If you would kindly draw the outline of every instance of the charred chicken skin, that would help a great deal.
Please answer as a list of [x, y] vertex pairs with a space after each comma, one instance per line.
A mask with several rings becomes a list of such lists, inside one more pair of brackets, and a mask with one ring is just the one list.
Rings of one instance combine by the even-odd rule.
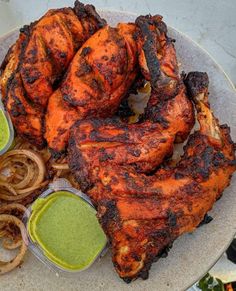
[[106, 119], [89, 119], [77, 122], [71, 131], [70, 150], [73, 148], [75, 152], [80, 154], [72, 162], [75, 173], [80, 184], [84, 191], [91, 187], [96, 182], [91, 179], [95, 176], [91, 173], [97, 170], [100, 166], [104, 167], [108, 164], [121, 165], [131, 165], [135, 167], [136, 171], [149, 173], [154, 170], [164, 159], [172, 154], [174, 142], [186, 139], [194, 123], [194, 115], [191, 101], [186, 97], [185, 86], [180, 84], [178, 93], [175, 97], [160, 103], [156, 105], [154, 110], [145, 114], [145, 119], [142, 123], [128, 124], [121, 122], [118, 118]]
[[[161, 20], [160, 16], [141, 16], [136, 19], [136, 24], [139, 29], [139, 62], [144, 76], [151, 84], [151, 96], [141, 123], [129, 124], [122, 122], [117, 118], [107, 119], [88, 119], [76, 122], [75, 126], [71, 129], [70, 150], [73, 149], [77, 154], [77, 159], [73, 159], [71, 165], [83, 190], [85, 191], [92, 187], [96, 181], [92, 172], [97, 171], [100, 166], [104, 167], [106, 164], [123, 165], [131, 165], [135, 167], [136, 171], [145, 173], [152, 172], [164, 159], [172, 154], [174, 142], [180, 142], [185, 140], [193, 127], [195, 121], [194, 116], [193, 105], [186, 95], [186, 88], [178, 72], [178, 68], [175, 51], [172, 42], [167, 36], [166, 26]], [[122, 29], [128, 25], [123, 24]]]
[[[146, 279], [151, 265], [173, 242], [181, 234], [192, 231], [200, 224], [206, 214], [212, 207], [215, 201], [221, 196], [224, 189], [229, 185], [232, 174], [236, 169], [235, 146], [230, 137], [229, 127], [225, 125], [220, 125], [210, 109], [208, 102], [208, 78], [206, 73], [193, 72], [188, 75], [186, 82], [188, 89], [196, 107], [200, 129], [190, 136], [181, 159], [176, 166], [172, 166], [168, 163], [164, 165], [151, 176], [136, 172], [136, 168], [131, 164], [124, 165], [105, 163], [102, 160], [100, 165], [88, 173], [89, 177], [93, 182], [93, 186], [87, 193], [97, 207], [99, 220], [111, 243], [114, 265], [120, 277], [128, 282], [139, 277]], [[69, 150], [69, 157], [71, 168], [77, 175], [74, 159], [80, 160], [83, 149], [74, 146], [80, 137], [73, 128]], [[93, 125], [93, 122], [84, 125], [85, 127]], [[92, 161], [87, 158], [87, 162]]]
[[29, 26], [26, 26], [21, 29], [19, 37], [15, 44], [11, 47], [0, 69], [1, 74], [0, 79], [0, 84], [3, 101], [11, 117], [17, 133], [40, 148], [44, 146], [45, 142], [43, 135], [44, 129], [44, 114], [49, 98], [61, 80], [67, 67], [78, 49], [88, 38], [100, 28], [105, 25], [105, 21], [99, 17], [92, 5], [85, 5], [76, 0], [74, 8], [66, 8], [50, 10], [40, 19]]
[[[75, 121], [83, 119], [88, 116], [107, 117], [112, 116], [117, 109], [124, 94], [131, 84], [136, 74], [136, 55], [132, 52], [136, 50], [134, 40], [130, 41], [129, 46], [126, 43], [125, 37], [120, 35], [118, 28], [113, 28], [106, 26], [93, 35], [80, 49], [77, 53], [72, 62], [64, 80], [60, 88], [50, 97], [46, 117], [46, 132], [45, 136], [49, 146], [55, 154], [63, 151], [67, 145], [69, 134], [69, 130]], [[131, 24], [125, 28], [132, 34], [135, 30], [135, 26]]]
[[[138, 73], [140, 68], [145, 78], [151, 82], [153, 93], [156, 99], [161, 99], [164, 95], [166, 99], [171, 98], [179, 92], [184, 95], [184, 88], [180, 84], [180, 79], [174, 47], [172, 41], [168, 38], [166, 26], [159, 15], [155, 16], [142, 16], [137, 18], [135, 24], [120, 23], [116, 28], [106, 26], [93, 35], [79, 50], [73, 60], [60, 87], [50, 98], [46, 118], [46, 138], [49, 146], [55, 153], [59, 153], [65, 150], [68, 140], [70, 127], [77, 121], [87, 118], [96, 117], [103, 118], [113, 116], [124, 97], [134, 81]], [[191, 106], [184, 101], [187, 105], [187, 112]]]

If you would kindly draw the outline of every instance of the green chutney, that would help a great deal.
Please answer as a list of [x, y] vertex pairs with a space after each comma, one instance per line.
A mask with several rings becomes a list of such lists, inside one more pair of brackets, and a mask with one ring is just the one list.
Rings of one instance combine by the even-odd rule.
[[89, 266], [98, 256], [106, 245], [107, 241], [106, 237], [98, 222], [95, 209], [87, 202], [78, 196], [70, 192], [64, 191], [59, 191], [51, 194], [45, 198], [38, 198], [32, 206], [32, 214], [30, 217], [28, 224], [28, 231], [32, 241], [37, 243], [41, 248], [48, 259], [60, 267], [66, 270], [82, 270]]
[[3, 111], [0, 108], [0, 151], [4, 149], [7, 145], [9, 141], [10, 137], [10, 131], [8, 122], [6, 117]]

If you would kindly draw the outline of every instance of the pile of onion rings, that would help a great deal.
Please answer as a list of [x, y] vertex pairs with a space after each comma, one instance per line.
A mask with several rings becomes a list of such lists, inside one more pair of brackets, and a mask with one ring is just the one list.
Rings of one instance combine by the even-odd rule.
[[1, 202], [0, 211], [0, 238], [2, 247], [7, 250], [12, 250], [19, 249], [18, 253], [14, 259], [7, 262], [0, 261], [0, 274], [4, 274], [12, 270], [21, 264], [27, 250], [27, 232], [22, 220], [22, 218], [27, 209], [24, 205], [14, 202], [22, 201], [37, 190], [47, 185], [49, 182], [46, 178], [46, 169], [45, 162], [41, 155], [32, 149], [16, 148], [0, 157], [0, 198]]
[[17, 201], [21, 200], [29, 195], [34, 191], [44, 186], [48, 183], [45, 179], [46, 173], [46, 169], [45, 164], [41, 156], [35, 152], [31, 150], [21, 149], [15, 149], [8, 152], [1, 157], [0, 158], [0, 199], [7, 201]]

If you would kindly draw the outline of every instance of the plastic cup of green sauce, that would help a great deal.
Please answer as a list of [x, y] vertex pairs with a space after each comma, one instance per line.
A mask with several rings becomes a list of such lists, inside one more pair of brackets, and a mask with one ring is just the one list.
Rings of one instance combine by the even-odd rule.
[[1, 101], [0, 102], [0, 155], [4, 154], [10, 147], [13, 141], [14, 137], [14, 133], [12, 124], [8, 115], [5, 111]]
[[81, 197], [67, 190], [61, 190], [49, 194], [45, 197], [41, 197], [36, 200], [31, 207], [31, 212], [27, 222], [27, 229], [30, 240], [33, 245], [33, 251], [43, 262], [46, 257], [46, 264], [48, 261], [61, 271], [80, 271], [89, 267], [101, 254], [107, 243], [107, 239], [96, 217], [96, 211], [93, 206]]

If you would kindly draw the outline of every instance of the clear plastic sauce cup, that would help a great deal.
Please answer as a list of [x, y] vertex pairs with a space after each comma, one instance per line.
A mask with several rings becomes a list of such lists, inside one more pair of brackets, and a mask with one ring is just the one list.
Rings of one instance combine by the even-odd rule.
[[71, 186], [69, 182], [65, 179], [58, 179], [50, 184], [47, 190], [41, 194], [27, 210], [24, 215], [23, 220], [27, 228], [28, 240], [28, 246], [31, 252], [40, 260], [50, 268], [59, 273], [70, 273], [79, 272], [88, 268], [99, 258], [104, 255], [107, 249], [107, 239], [103, 231], [96, 218], [96, 211], [88, 196]]

